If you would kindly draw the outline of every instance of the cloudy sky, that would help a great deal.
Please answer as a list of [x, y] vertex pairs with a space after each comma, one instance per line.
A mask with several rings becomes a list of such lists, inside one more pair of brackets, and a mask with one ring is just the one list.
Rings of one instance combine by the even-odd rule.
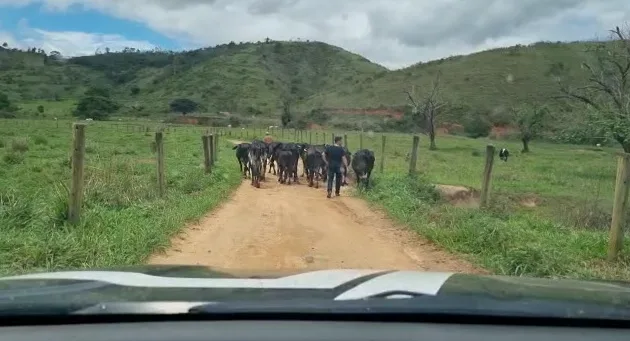
[[65, 55], [89, 54], [100, 48], [119, 49], [126, 46], [141, 48], [161, 47], [168, 49], [194, 48], [236, 41], [252, 41], [263, 40], [267, 37], [278, 40], [305, 39], [324, 41], [363, 55], [373, 61], [393, 69], [419, 62], [459, 54], [469, 53], [495, 47], [530, 43], [542, 40], [557, 41], [603, 38], [607, 36], [606, 30], [630, 20], [630, 1], [626, 0], [348, 0], [0, 0], [0, 44], [5, 41], [12, 46], [28, 46], [60, 51]]

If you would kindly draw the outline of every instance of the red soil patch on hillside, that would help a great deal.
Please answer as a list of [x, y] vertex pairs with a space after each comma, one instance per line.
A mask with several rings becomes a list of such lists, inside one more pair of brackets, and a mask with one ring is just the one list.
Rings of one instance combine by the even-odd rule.
[[506, 126], [494, 126], [491, 131], [489, 137], [495, 139], [504, 139], [508, 137], [517, 133], [518, 133], [518, 129], [514, 127]]

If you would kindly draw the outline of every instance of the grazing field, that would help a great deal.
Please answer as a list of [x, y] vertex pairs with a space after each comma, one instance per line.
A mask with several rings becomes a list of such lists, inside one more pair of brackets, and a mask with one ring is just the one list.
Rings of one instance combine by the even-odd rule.
[[232, 171], [235, 164], [226, 140], [221, 146], [219, 160], [211, 175], [204, 174], [200, 128], [172, 129], [165, 133], [167, 196], [163, 199], [158, 197], [156, 182], [156, 162], [150, 146], [155, 137], [149, 132], [130, 132], [123, 126], [97, 122], [89, 123], [86, 130], [85, 198], [81, 224], [77, 226], [64, 225], [67, 209], [72, 131], [69, 122], [10, 120], [1, 120], [0, 128], [0, 274], [15, 273], [40, 269], [53, 269], [123, 265], [142, 263], [155, 249], [167, 246], [170, 237], [189, 220], [199, 218], [223, 199], [241, 181], [237, 172]]

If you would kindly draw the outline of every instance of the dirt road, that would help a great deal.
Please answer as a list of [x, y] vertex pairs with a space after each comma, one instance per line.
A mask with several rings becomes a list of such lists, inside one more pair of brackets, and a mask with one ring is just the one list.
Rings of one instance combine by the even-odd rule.
[[275, 176], [269, 176], [259, 190], [251, 186], [249, 181], [244, 181], [228, 201], [201, 220], [199, 224], [190, 227], [172, 241], [172, 248], [165, 253], [154, 255], [149, 262], [153, 264], [180, 264], [203, 265], [232, 270], [305, 270], [341, 268], [388, 269], [411, 269], [468, 272], [482, 271], [442, 251], [405, 228], [396, 226], [381, 213], [370, 207], [360, 199], [348, 196], [345, 186], [340, 197], [326, 198], [324, 186], [319, 189], [309, 188], [303, 179], [299, 185], [279, 185]]

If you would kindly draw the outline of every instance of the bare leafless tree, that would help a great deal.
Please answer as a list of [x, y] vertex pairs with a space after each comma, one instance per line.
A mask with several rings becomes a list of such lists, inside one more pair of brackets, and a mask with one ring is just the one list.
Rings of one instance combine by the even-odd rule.
[[408, 98], [412, 106], [412, 120], [417, 128], [421, 128], [429, 137], [430, 141], [430, 145], [429, 149], [433, 150], [437, 149], [435, 141], [435, 119], [439, 112], [440, 108], [444, 106], [445, 103], [440, 99], [440, 83], [441, 73], [439, 70], [435, 78], [432, 83], [432, 88], [424, 97], [420, 96], [416, 97], [414, 89], [410, 91], [406, 90], [404, 91]]
[[625, 152], [630, 153], [630, 30], [626, 29], [622, 30], [618, 26], [612, 31], [612, 41], [605, 42], [598, 45], [593, 54], [594, 60], [590, 62], [586, 62], [581, 65], [588, 73], [588, 83], [584, 86], [573, 88], [567, 85], [563, 84], [563, 80], [559, 80], [561, 91], [565, 97], [586, 105], [588, 109], [588, 123], [601, 128], [622, 146]]

